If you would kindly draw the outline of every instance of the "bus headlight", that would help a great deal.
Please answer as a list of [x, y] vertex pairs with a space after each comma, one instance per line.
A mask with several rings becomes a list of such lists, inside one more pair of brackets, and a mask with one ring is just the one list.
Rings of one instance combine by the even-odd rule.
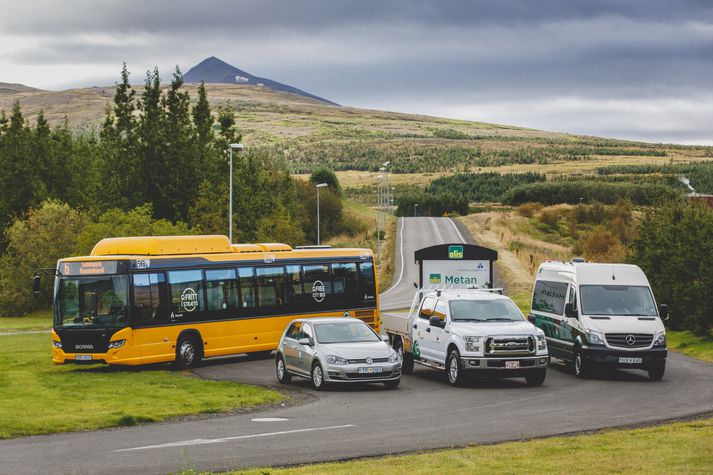
[[121, 347], [125, 344], [126, 340], [124, 339], [120, 339], [122, 340], [118, 340], [110, 342], [108, 346], [109, 349], [116, 349]]
[[341, 365], [345, 365], [349, 364], [348, 360], [334, 355], [329, 355], [325, 358], [328, 364]]
[[595, 331], [589, 330], [585, 332], [586, 336], [588, 342], [595, 345], [605, 345], [604, 336], [602, 333]]
[[53, 347], [57, 349], [62, 349], [62, 343], [57, 341], [54, 341], [53, 339], [52, 344], [53, 342]]
[[465, 343], [465, 347], [466, 351], [471, 352], [480, 352], [480, 343], [483, 337], [477, 336], [464, 336], [463, 339]]
[[666, 337], [665, 330], [661, 332], [657, 333], [654, 340], [654, 346], [661, 347], [666, 347]]

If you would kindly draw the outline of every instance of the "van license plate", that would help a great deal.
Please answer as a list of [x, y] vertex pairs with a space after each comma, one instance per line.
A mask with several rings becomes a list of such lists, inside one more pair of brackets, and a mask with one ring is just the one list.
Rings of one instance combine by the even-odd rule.
[[617, 361], [621, 364], [642, 364], [643, 360], [641, 357], [619, 357]]
[[508, 369], [518, 369], [520, 366], [520, 362], [518, 361], [506, 361], [505, 364], [505, 368]]
[[380, 367], [361, 367], [357, 370], [359, 374], [371, 374], [382, 373], [384, 368]]
[[79, 360], [83, 361], [92, 360], [92, 355], [76, 355], [75, 358], [75, 360]]

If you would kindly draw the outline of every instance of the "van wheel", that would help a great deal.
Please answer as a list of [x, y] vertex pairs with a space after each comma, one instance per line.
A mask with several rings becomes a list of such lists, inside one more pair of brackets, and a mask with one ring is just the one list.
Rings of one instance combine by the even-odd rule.
[[319, 391], [323, 390], [327, 387], [327, 383], [324, 380], [324, 373], [321, 365], [319, 362], [315, 362], [312, 367], [311, 374], [311, 378], [314, 389]]
[[400, 338], [396, 338], [394, 345], [394, 350], [398, 353], [402, 363], [402, 366], [401, 370], [402, 374], [411, 374], [413, 370], [414, 364], [413, 355], [409, 352], [404, 352], [403, 347], [403, 343]]
[[388, 381], [387, 381], [383, 383], [386, 388], [389, 389], [395, 389], [399, 386], [400, 382], [400, 379], [396, 379], [398, 380]]
[[463, 370], [459, 354], [457, 350], [452, 350], [447, 358], [446, 367], [446, 371], [448, 378], [450, 385], [458, 386], [462, 384], [464, 379]]
[[650, 381], [659, 381], [663, 378], [665, 371], [665, 361], [658, 363], [654, 363], [647, 369]]
[[579, 350], [575, 349], [574, 356], [574, 371], [576, 376], [582, 378], [586, 378], [590, 377], [592, 372], [591, 369], [592, 364], [585, 359], [581, 354]]
[[283, 357], [279, 352], [276, 357], [276, 373], [278, 381], [282, 384], [287, 384], [291, 382], [292, 377], [290, 373], [286, 369]]
[[530, 374], [525, 377], [526, 382], [528, 386], [541, 386], [544, 382], [546, 378], [546, 370], [542, 370], [535, 373]]
[[202, 349], [195, 336], [191, 335], [181, 337], [176, 347], [176, 358], [174, 364], [175, 368], [180, 369], [188, 369], [196, 367], [200, 363], [201, 357]]

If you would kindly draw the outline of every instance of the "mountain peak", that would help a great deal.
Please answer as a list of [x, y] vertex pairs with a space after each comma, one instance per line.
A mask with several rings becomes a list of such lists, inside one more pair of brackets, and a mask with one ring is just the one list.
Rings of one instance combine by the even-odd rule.
[[332, 102], [294, 87], [266, 78], [258, 77], [244, 71], [214, 56], [210, 56], [191, 68], [183, 77], [185, 83], [198, 83], [202, 81], [209, 83], [216, 83], [259, 86], [299, 95], [313, 99], [332, 105], [339, 105]]

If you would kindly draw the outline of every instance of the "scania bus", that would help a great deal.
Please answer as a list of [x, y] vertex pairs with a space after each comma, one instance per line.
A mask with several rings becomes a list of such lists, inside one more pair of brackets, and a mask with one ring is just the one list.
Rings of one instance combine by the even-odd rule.
[[377, 281], [372, 250], [316, 247], [293, 248], [284, 244], [233, 244], [224, 236], [173, 236], [169, 237], [133, 237], [105, 239], [97, 243], [89, 256], [65, 258], [58, 261], [55, 273], [52, 343], [53, 363], [92, 362], [125, 365], [175, 362], [178, 367], [193, 367], [205, 358], [244, 353], [268, 353], [276, 348], [287, 324], [294, 318], [348, 316], [361, 319], [379, 331]]

